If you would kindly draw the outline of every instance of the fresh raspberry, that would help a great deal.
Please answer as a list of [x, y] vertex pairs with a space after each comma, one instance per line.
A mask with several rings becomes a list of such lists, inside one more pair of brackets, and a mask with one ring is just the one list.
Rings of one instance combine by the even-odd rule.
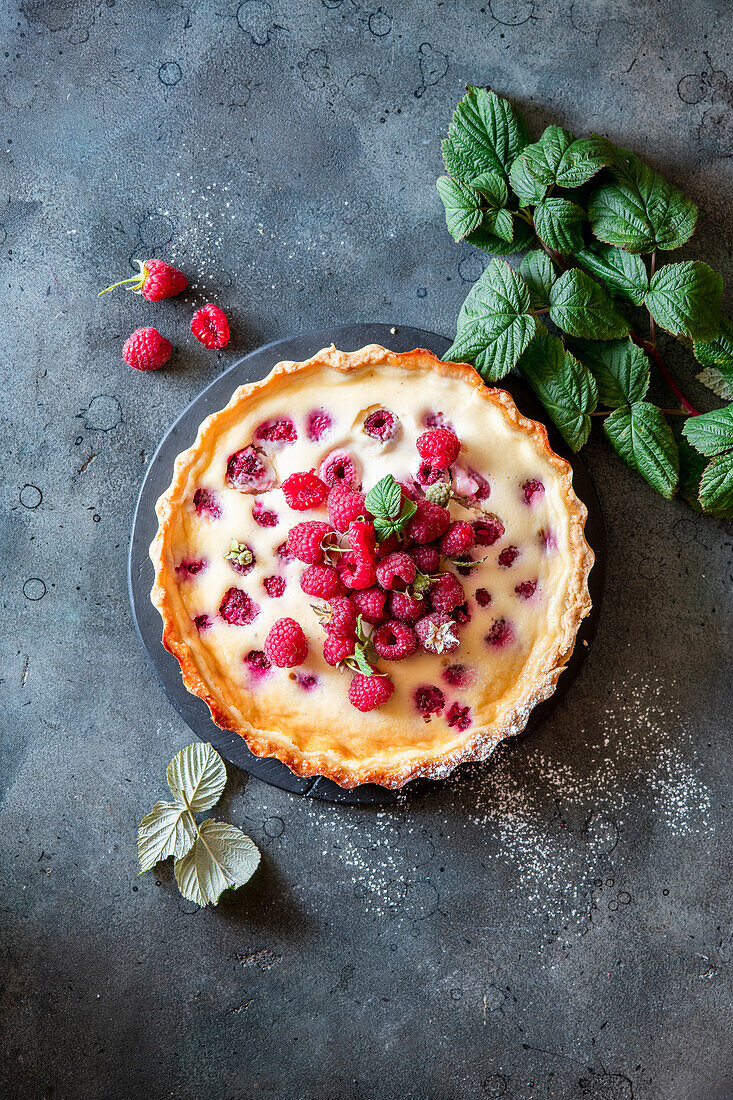
[[306, 511], [316, 507], [324, 501], [328, 494], [328, 487], [316, 476], [314, 471], [295, 473], [289, 476], [282, 484], [282, 489], [287, 503], [294, 511]]
[[324, 642], [323, 649], [323, 655], [326, 662], [330, 665], [334, 667], [354, 653], [355, 639], [351, 638], [334, 635], [328, 635]]
[[526, 599], [530, 598], [534, 595], [537, 588], [537, 580], [532, 580], [520, 583], [515, 588], [516, 593]]
[[491, 546], [504, 535], [505, 529], [498, 517], [492, 515], [486, 514], [483, 519], [478, 519], [473, 523], [476, 544], [480, 546]]
[[533, 498], [536, 494], [542, 494], [545, 492], [545, 488], [542, 482], [535, 479], [530, 479], [523, 484], [522, 489], [525, 503], [530, 504]]
[[520, 552], [516, 546], [509, 546], [501, 551], [498, 557], [498, 564], [503, 567], [510, 568], [520, 555]]
[[221, 517], [222, 511], [217, 497], [213, 492], [205, 488], [199, 488], [194, 492], [193, 503], [198, 516], [206, 515], [213, 519], [217, 519]]
[[289, 531], [287, 542], [287, 548], [291, 555], [306, 564], [314, 565], [323, 562], [324, 552], [322, 545], [325, 540], [333, 539], [334, 534], [329, 524], [323, 521], [310, 520], [298, 524]]
[[341, 484], [357, 490], [361, 488], [361, 478], [356, 459], [346, 451], [338, 450], [330, 453], [322, 462], [317, 472], [319, 477], [330, 487]]
[[440, 713], [445, 705], [445, 697], [443, 691], [435, 685], [420, 685], [415, 690], [413, 694], [413, 700], [417, 710], [422, 714], [427, 722], [431, 715]]
[[414, 627], [422, 647], [430, 652], [439, 653], [449, 652], [457, 648], [460, 642], [456, 634], [456, 623], [448, 614], [441, 612], [433, 612], [421, 618]]
[[464, 603], [453, 608], [450, 613], [458, 626], [463, 626], [470, 622], [472, 618], [472, 613], [468, 602], [464, 602]]
[[394, 619], [411, 624], [415, 623], [425, 614], [427, 607], [425, 599], [420, 599], [406, 592], [391, 592], [389, 600], [390, 613]]
[[415, 579], [416, 573], [416, 564], [412, 557], [402, 551], [396, 551], [384, 558], [377, 567], [376, 573], [378, 582], [384, 589], [396, 591], [405, 591]]
[[447, 480], [437, 481], [427, 485], [425, 492], [426, 499], [443, 507], [447, 507], [452, 495], [451, 487]]
[[419, 454], [422, 459], [438, 469], [445, 469], [451, 466], [456, 459], [460, 449], [460, 442], [456, 434], [445, 428], [435, 428], [423, 434], [417, 438], [416, 445]]
[[244, 626], [252, 623], [259, 613], [259, 607], [243, 590], [236, 587], [230, 587], [224, 595], [219, 608], [219, 614], [224, 621], [232, 625]]
[[227, 317], [221, 308], [211, 303], [207, 303], [194, 312], [190, 325], [191, 331], [198, 341], [208, 349], [220, 349], [226, 346], [230, 338], [230, 330]]
[[343, 594], [344, 589], [336, 568], [330, 565], [310, 565], [302, 574], [300, 580], [301, 588], [307, 595], [321, 599], [328, 600], [335, 596]]
[[492, 601], [492, 597], [486, 588], [480, 587], [475, 592], [475, 598], [478, 606], [483, 607], [489, 606]]
[[317, 409], [310, 412], [307, 417], [306, 424], [306, 433], [310, 441], [315, 442], [319, 441], [331, 428], [333, 423], [331, 416], [323, 409]]
[[352, 679], [348, 694], [350, 703], [361, 712], [367, 712], [377, 708], [385, 703], [393, 693], [394, 683], [387, 677], [374, 675], [368, 676], [357, 672]]
[[437, 547], [426, 545], [412, 547], [410, 550], [410, 555], [413, 559], [418, 569], [423, 573], [429, 575], [434, 573], [438, 570], [440, 563], [440, 554]]
[[342, 556], [337, 568], [342, 581], [348, 588], [360, 590], [370, 588], [376, 583], [376, 571], [372, 561], [353, 552], [348, 552]]
[[376, 558], [380, 561], [387, 557], [392, 553], [398, 550], [404, 550], [409, 544], [409, 540], [402, 540], [399, 534], [394, 533], [390, 535], [385, 539], [377, 544], [376, 549]]
[[325, 624], [325, 629], [328, 634], [352, 638], [356, 636], [357, 626], [357, 612], [355, 606], [348, 597], [333, 597], [329, 605], [330, 609]]
[[271, 665], [265, 654], [262, 650], [251, 650], [243, 658], [245, 664], [252, 678], [259, 680], [266, 676], [271, 670]]
[[453, 573], [443, 572], [436, 576], [430, 588], [430, 600], [434, 611], [447, 612], [465, 602], [465, 594], [462, 584]]
[[402, 490], [403, 496], [415, 502], [422, 497], [423, 493], [415, 484], [413, 478], [407, 478], [401, 481], [396, 479]]
[[463, 732], [471, 726], [471, 712], [468, 706], [462, 707], [455, 701], [446, 713], [445, 717], [448, 725], [451, 727], [456, 727]]
[[401, 425], [399, 420], [394, 413], [386, 409], [379, 409], [369, 414], [364, 421], [363, 428], [365, 434], [382, 442], [386, 442], [396, 437], [400, 429]]
[[448, 685], [455, 687], [466, 687], [474, 680], [475, 675], [466, 665], [460, 664], [452, 664], [443, 671], [443, 678]]
[[284, 594], [286, 587], [286, 583], [285, 579], [279, 576], [269, 576], [264, 578], [264, 586], [267, 593], [271, 598], [279, 598]]
[[172, 353], [172, 347], [169, 341], [165, 338], [154, 327], [146, 327], [135, 330], [124, 343], [122, 355], [125, 362], [132, 367], [139, 370], [154, 370], [163, 366], [169, 359]]
[[276, 482], [275, 473], [266, 457], [253, 446], [248, 446], [231, 455], [228, 460], [226, 474], [226, 481], [229, 486], [246, 493], [264, 492], [273, 487]]
[[422, 419], [423, 426], [429, 429], [434, 428], [445, 428], [452, 431], [452, 426], [445, 415], [442, 411], [430, 411], [425, 414]]
[[446, 530], [450, 522], [449, 512], [444, 508], [425, 499], [421, 499], [416, 502], [416, 511], [410, 519], [405, 529], [405, 534], [419, 544], [426, 544], [439, 538]]
[[194, 618], [194, 623], [199, 633], [209, 629], [212, 625], [211, 617], [207, 614], [200, 614]]
[[376, 537], [373, 522], [365, 520], [355, 520], [350, 524], [347, 535], [349, 544], [354, 552], [359, 558], [374, 562], [375, 558]]
[[512, 640], [513, 634], [512, 627], [503, 617], [494, 621], [489, 631], [485, 636], [485, 642], [489, 645], [498, 647], [502, 647], [507, 644]]
[[308, 653], [308, 642], [300, 625], [292, 618], [286, 617], [277, 620], [269, 630], [264, 645], [264, 652], [270, 663], [282, 668], [289, 668], [302, 664]]
[[386, 611], [387, 593], [376, 587], [360, 590], [354, 590], [350, 597], [359, 615], [361, 615], [364, 621], [370, 624], [378, 624], [384, 621], [387, 616]]
[[373, 644], [378, 655], [386, 660], [396, 661], [404, 659], [412, 655], [417, 650], [417, 638], [415, 632], [409, 625], [395, 620], [391, 620], [377, 627], [373, 636]]
[[259, 424], [254, 433], [254, 439], [259, 442], [266, 442], [274, 445], [278, 448], [295, 443], [298, 437], [296, 428], [292, 419], [288, 417], [271, 418]]
[[328, 492], [327, 506], [329, 518], [336, 530], [342, 533], [346, 532], [351, 522], [359, 517], [365, 517], [369, 515], [365, 505], [364, 495], [342, 484], [337, 484]]
[[475, 542], [475, 532], [472, 524], [466, 521], [453, 521], [441, 539], [441, 549], [443, 553], [451, 557], [457, 557], [467, 553], [473, 546]]
[[252, 519], [260, 526], [266, 528], [271, 528], [277, 526], [279, 518], [276, 512], [266, 509], [259, 499], [254, 504], [252, 511]]
[[111, 285], [100, 292], [99, 296], [119, 286], [131, 284], [128, 289], [141, 294], [149, 301], [158, 301], [178, 294], [186, 288], [187, 282], [185, 275], [177, 269], [164, 261], [152, 258], [142, 262], [138, 260], [133, 261], [139, 268], [138, 273], [128, 278]]
[[419, 485], [429, 488], [435, 485], [444, 484], [448, 489], [449, 479], [446, 471], [435, 466], [431, 463], [427, 461], [422, 461], [419, 466], [415, 478]]

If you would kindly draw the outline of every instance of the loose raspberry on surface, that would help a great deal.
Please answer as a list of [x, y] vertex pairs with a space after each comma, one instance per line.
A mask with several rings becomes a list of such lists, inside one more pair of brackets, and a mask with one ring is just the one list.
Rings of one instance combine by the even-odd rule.
[[357, 611], [351, 600], [347, 597], [335, 597], [330, 600], [327, 614], [324, 621], [324, 627], [328, 634], [342, 637], [355, 638], [357, 631]]
[[282, 577], [273, 575], [265, 578], [263, 582], [266, 591], [270, 598], [280, 598], [284, 594], [286, 587], [286, 581]]
[[277, 526], [279, 518], [275, 511], [267, 509], [259, 499], [253, 504], [252, 515], [253, 520], [260, 526], [264, 528], [271, 528]]
[[453, 573], [444, 572], [439, 574], [434, 578], [430, 588], [430, 601], [435, 612], [448, 612], [465, 602], [465, 594], [462, 584]]
[[324, 409], [311, 410], [307, 417], [306, 424], [306, 432], [308, 439], [312, 442], [317, 442], [329, 431], [333, 423], [332, 418], [328, 412]]
[[197, 489], [194, 494], [193, 501], [194, 507], [198, 516], [205, 515], [213, 519], [221, 518], [222, 512], [217, 496], [210, 490], [202, 487]]
[[351, 599], [357, 611], [366, 623], [373, 624], [379, 624], [387, 618], [386, 606], [387, 602], [387, 593], [380, 588], [374, 587], [361, 590], [354, 590], [351, 595]]
[[185, 275], [173, 266], [162, 260], [152, 258], [142, 262], [138, 260], [133, 261], [139, 268], [138, 273], [126, 279], [117, 282], [99, 292], [98, 297], [117, 287], [129, 284], [128, 289], [141, 294], [149, 301], [157, 301], [180, 294], [187, 287], [187, 281]]
[[294, 560], [294, 557], [288, 547], [287, 540], [277, 546], [275, 552], [276, 556], [284, 563], [286, 563]]
[[424, 649], [430, 652], [439, 653], [449, 652], [459, 647], [460, 641], [456, 633], [456, 623], [448, 614], [441, 612], [431, 612], [416, 623], [415, 630], [419, 640]]
[[230, 330], [227, 316], [221, 308], [212, 303], [208, 303], [194, 311], [190, 327], [195, 338], [209, 350], [220, 349], [226, 346], [230, 338]]
[[247, 593], [236, 587], [230, 587], [224, 595], [219, 608], [219, 615], [228, 624], [241, 626], [250, 625], [255, 619], [259, 613], [260, 609]]
[[377, 627], [372, 638], [376, 653], [385, 660], [398, 661], [411, 656], [417, 649], [417, 637], [414, 630], [407, 623], [391, 620]]
[[344, 484], [336, 484], [328, 493], [327, 505], [328, 515], [333, 526], [341, 533], [345, 533], [352, 522], [360, 517], [365, 518], [370, 515], [366, 508], [363, 494], [354, 490]]
[[410, 624], [414, 624], [426, 614], [428, 601], [423, 598], [419, 598], [407, 592], [392, 592], [389, 597], [389, 607], [392, 618]]
[[282, 489], [287, 503], [294, 511], [306, 511], [319, 506], [327, 498], [329, 491], [328, 486], [317, 477], [314, 472], [300, 472], [290, 475], [282, 484]]
[[445, 716], [447, 723], [450, 727], [455, 727], [462, 731], [467, 730], [471, 724], [471, 717], [470, 706], [461, 707], [457, 702], [454, 702], [447, 711]]
[[473, 546], [476, 540], [475, 531], [473, 525], [466, 521], [453, 521], [442, 537], [440, 545], [443, 553], [451, 557], [457, 557], [467, 553]]
[[479, 607], [485, 607], [490, 605], [492, 601], [492, 597], [486, 588], [480, 587], [475, 592], [475, 599]]
[[336, 568], [326, 564], [318, 564], [309, 566], [302, 574], [300, 580], [301, 588], [307, 595], [317, 598], [328, 600], [335, 596], [343, 594], [344, 588]]
[[439, 551], [436, 547], [427, 545], [419, 545], [411, 548], [409, 552], [419, 570], [423, 573], [428, 575], [437, 572], [440, 564], [440, 555]]
[[266, 676], [271, 670], [271, 665], [265, 654], [262, 650], [250, 650], [243, 658], [245, 666], [254, 679], [260, 679]]
[[434, 685], [420, 685], [415, 690], [413, 694], [413, 700], [416, 708], [427, 722], [433, 714], [439, 714], [442, 710], [445, 704], [445, 696], [442, 690], [438, 687]]
[[270, 629], [265, 640], [264, 649], [265, 655], [271, 664], [281, 668], [289, 668], [302, 664], [308, 653], [308, 643], [301, 626], [293, 618], [285, 617], [276, 621]]
[[376, 572], [373, 562], [353, 552], [349, 552], [343, 555], [337, 567], [342, 581], [349, 589], [358, 590], [371, 588], [376, 583]]
[[405, 530], [406, 536], [418, 543], [423, 545], [439, 538], [444, 534], [450, 522], [450, 514], [446, 509], [425, 499], [416, 501], [416, 511], [407, 524]]
[[515, 592], [522, 597], [529, 600], [536, 592], [538, 582], [535, 580], [529, 580], [518, 584], [515, 588]]
[[168, 361], [172, 353], [172, 347], [169, 341], [164, 337], [154, 327], [146, 327], [135, 330], [124, 343], [122, 355], [125, 362], [133, 368], [144, 371], [159, 369]]
[[445, 428], [434, 428], [419, 436], [416, 442], [416, 446], [421, 459], [438, 469], [447, 469], [454, 463], [458, 455], [461, 443], [455, 433]]
[[485, 636], [485, 642], [489, 645], [498, 647], [502, 647], [510, 642], [513, 637], [513, 631], [511, 626], [503, 617], [494, 621], [489, 631]]
[[267, 420], [258, 425], [254, 433], [254, 439], [258, 442], [270, 444], [278, 449], [287, 445], [295, 443], [298, 437], [294, 422], [290, 417], [280, 417]]
[[357, 672], [352, 679], [348, 694], [350, 703], [361, 712], [367, 712], [377, 708], [387, 702], [394, 690], [394, 684], [388, 677], [374, 675], [368, 676]]
[[463, 664], [451, 664], [443, 672], [443, 678], [448, 685], [454, 687], [465, 687], [472, 683], [475, 679], [475, 672]]
[[476, 544], [480, 546], [491, 546], [503, 536], [505, 532], [504, 526], [499, 519], [495, 516], [487, 514], [484, 518], [475, 520], [473, 524]]
[[209, 629], [212, 625], [211, 617], [207, 614], [200, 614], [194, 618], [194, 623], [198, 632], [200, 633]]
[[291, 555], [306, 564], [313, 565], [320, 564], [325, 556], [323, 546], [336, 538], [329, 524], [323, 521], [309, 520], [295, 525], [289, 532], [287, 542], [287, 548]]
[[273, 469], [265, 455], [255, 447], [250, 445], [232, 454], [228, 459], [226, 475], [226, 481], [229, 486], [245, 493], [255, 493], [264, 492], [272, 488], [276, 483], [276, 477]]
[[523, 484], [522, 487], [523, 495], [525, 503], [531, 504], [534, 496], [544, 494], [545, 490], [544, 484], [540, 481], [536, 479], [530, 479]]
[[377, 579], [382, 588], [393, 591], [405, 591], [416, 578], [417, 568], [414, 559], [402, 550], [391, 553], [380, 562], [376, 570]]
[[334, 667], [354, 654], [355, 639], [350, 637], [345, 637], [337, 635], [328, 635], [324, 642], [323, 649], [324, 660], [330, 665]]
[[184, 581], [204, 571], [208, 563], [204, 560], [183, 560], [175, 568], [176, 573], [180, 580]]
[[247, 575], [254, 567], [256, 559], [253, 550], [246, 544], [234, 540], [229, 549], [224, 556], [231, 567], [238, 573], [243, 576]]
[[382, 442], [386, 442], [396, 437], [401, 429], [400, 421], [394, 413], [386, 409], [379, 409], [369, 414], [364, 421], [363, 430], [368, 436]]
[[319, 477], [330, 487], [339, 484], [358, 490], [361, 488], [361, 475], [359, 466], [355, 457], [343, 450], [338, 450], [330, 453], [322, 462], [317, 472]]
[[510, 546], [503, 549], [498, 556], [498, 564], [503, 567], [507, 568], [511, 567], [520, 555], [519, 549], [515, 546]]

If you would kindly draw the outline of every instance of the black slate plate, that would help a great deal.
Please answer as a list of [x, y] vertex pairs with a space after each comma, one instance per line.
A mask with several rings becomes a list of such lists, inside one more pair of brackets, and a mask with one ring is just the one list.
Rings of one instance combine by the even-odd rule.
[[[193, 732], [203, 741], [211, 742], [225, 759], [268, 783], [293, 793], [344, 803], [395, 803], [397, 794], [375, 785], [364, 785], [348, 792], [325, 778], [300, 779], [279, 761], [255, 757], [238, 735], [220, 729], [212, 722], [207, 706], [184, 688], [178, 663], [161, 645], [161, 620], [149, 597], [155, 575], [147, 552], [157, 530], [155, 503], [170, 482], [176, 455], [194, 443], [200, 421], [227, 404], [236, 386], [262, 378], [280, 359], [303, 360], [331, 343], [347, 352], [375, 342], [399, 352], [423, 346], [441, 357], [451, 344], [445, 337], [419, 329], [381, 324], [354, 324], [308, 333], [268, 344], [248, 354], [215, 380], [185, 410], [164, 437], [150, 463], [141, 488], [134, 519], [130, 549], [128, 581], [132, 612], [144, 647], [169, 700]], [[576, 647], [553, 696], [533, 710], [526, 729], [535, 729], [566, 694], [578, 674], [595, 631], [600, 611], [606, 563], [606, 544], [603, 517], [592, 480], [583, 462], [569, 451], [559, 435], [550, 427], [550, 441], [556, 452], [569, 460], [574, 468], [574, 488], [589, 510], [586, 536], [597, 557], [589, 582], [594, 609], [581, 627]], [[513, 375], [500, 383], [512, 394], [523, 414], [545, 422], [544, 410], [524, 381]], [[404, 790], [412, 796], [423, 790], [427, 781], [415, 781]]]

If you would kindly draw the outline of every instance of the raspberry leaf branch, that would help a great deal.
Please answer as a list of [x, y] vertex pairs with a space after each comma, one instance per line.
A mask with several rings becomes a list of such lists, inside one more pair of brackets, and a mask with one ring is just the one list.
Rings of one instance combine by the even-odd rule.
[[365, 505], [374, 518], [374, 527], [376, 538], [380, 541], [384, 541], [403, 530], [416, 510], [416, 504], [403, 495], [402, 488], [392, 475], [386, 475], [366, 494]]

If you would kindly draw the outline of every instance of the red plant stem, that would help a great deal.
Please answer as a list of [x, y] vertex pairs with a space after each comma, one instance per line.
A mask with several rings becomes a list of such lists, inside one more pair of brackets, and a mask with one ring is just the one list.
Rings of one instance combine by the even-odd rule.
[[664, 378], [670, 390], [675, 396], [684, 410], [692, 416], [700, 415], [700, 411], [695, 408], [688, 400], [677, 385], [667, 368], [657, 350], [652, 344], [632, 332], [631, 339], [638, 346], [651, 358]]

